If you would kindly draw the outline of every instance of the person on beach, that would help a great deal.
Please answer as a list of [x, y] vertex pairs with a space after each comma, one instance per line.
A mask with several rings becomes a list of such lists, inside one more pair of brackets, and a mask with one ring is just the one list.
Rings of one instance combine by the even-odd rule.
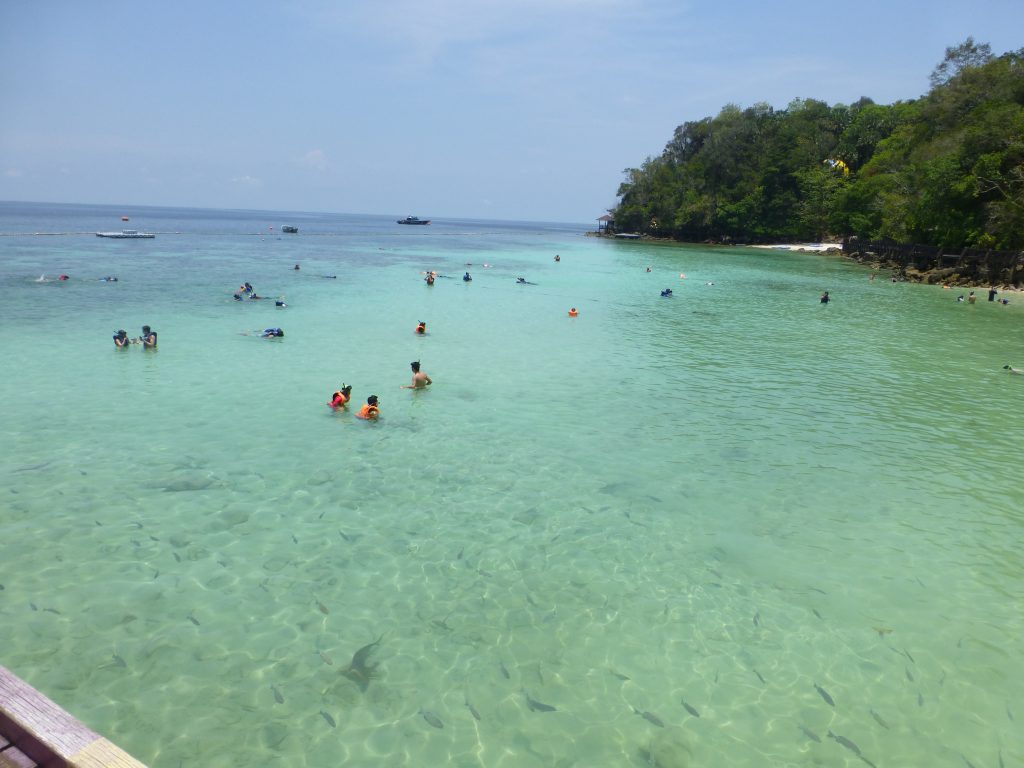
[[340, 389], [333, 393], [331, 401], [327, 403], [332, 409], [336, 411], [340, 408], [344, 409], [351, 400], [351, 393], [352, 387], [343, 383]]
[[825, 304], [829, 303], [830, 299], [829, 293], [830, 292], [826, 291], [821, 295], [820, 302], [820, 303]]
[[415, 333], [419, 335], [426, 335], [426, 324], [424, 321], [420, 321], [417, 325], [415, 329]]
[[433, 383], [428, 375], [420, 370], [420, 361], [415, 361], [410, 364], [413, 372], [412, 380], [410, 385], [402, 385], [402, 388], [417, 389], [422, 389]]
[[379, 399], [377, 395], [371, 395], [367, 400], [366, 404], [361, 407], [360, 411], [356, 414], [358, 418], [369, 420], [375, 420], [380, 416]]
[[113, 340], [117, 348], [122, 349], [128, 348], [132, 341], [128, 338], [126, 330], [117, 330], [117, 333], [113, 335]]
[[144, 348], [151, 349], [155, 349], [157, 346], [157, 332], [153, 331], [147, 324], [142, 327], [142, 334], [140, 340]]

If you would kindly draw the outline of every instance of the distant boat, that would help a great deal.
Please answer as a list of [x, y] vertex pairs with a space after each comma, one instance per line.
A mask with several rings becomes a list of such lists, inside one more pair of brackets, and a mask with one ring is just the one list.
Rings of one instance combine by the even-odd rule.
[[619, 239], [640, 239], [641, 235], [634, 233], [618, 233], [613, 236]]
[[130, 220], [128, 216], [122, 216], [120, 221], [127, 222]]
[[298, 228], [294, 226], [286, 225], [281, 227], [281, 231], [284, 233], [298, 233]]
[[150, 239], [155, 238], [155, 234], [149, 233], [142, 233], [135, 230], [122, 230], [119, 232], [95, 232], [96, 236], [115, 239]]
[[404, 219], [397, 220], [397, 224], [414, 225], [428, 225], [432, 222], [429, 220], [422, 220], [417, 217], [413, 216], [408, 216]]

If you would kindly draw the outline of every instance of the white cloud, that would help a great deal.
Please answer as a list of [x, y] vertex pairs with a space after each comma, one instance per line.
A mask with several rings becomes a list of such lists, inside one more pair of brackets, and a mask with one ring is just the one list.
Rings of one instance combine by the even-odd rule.
[[299, 159], [299, 164], [306, 167], [319, 171], [323, 171], [327, 169], [328, 165], [324, 152], [319, 149], [315, 149], [308, 152]]
[[243, 175], [245, 176], [235, 177], [231, 179], [231, 183], [236, 184], [241, 186], [256, 187], [262, 186], [262, 181], [259, 179], [249, 175]]

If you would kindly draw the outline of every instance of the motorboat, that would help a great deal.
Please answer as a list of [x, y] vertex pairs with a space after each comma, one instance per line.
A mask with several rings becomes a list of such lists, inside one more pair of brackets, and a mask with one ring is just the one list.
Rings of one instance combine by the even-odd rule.
[[140, 232], [136, 230], [122, 230], [118, 232], [95, 232], [96, 236], [115, 239], [150, 239], [155, 238], [156, 234]]
[[398, 224], [412, 225], [428, 225], [432, 222], [429, 220], [424, 220], [414, 216], [407, 216], [406, 218], [398, 220], [397, 221]]
[[284, 233], [298, 233], [298, 227], [289, 225], [285, 225], [280, 229]]

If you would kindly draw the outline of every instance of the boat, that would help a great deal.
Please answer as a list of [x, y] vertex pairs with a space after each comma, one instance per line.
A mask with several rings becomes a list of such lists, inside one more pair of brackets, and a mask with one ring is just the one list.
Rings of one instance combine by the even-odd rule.
[[96, 236], [115, 239], [150, 239], [155, 238], [156, 234], [139, 232], [136, 230], [122, 230], [118, 232], [95, 232]]
[[414, 225], [428, 225], [432, 222], [429, 220], [422, 220], [417, 217], [413, 216], [408, 216], [404, 219], [397, 220], [397, 224]]
[[294, 226], [289, 225], [285, 225], [280, 229], [284, 233], [298, 233], [298, 228]]

